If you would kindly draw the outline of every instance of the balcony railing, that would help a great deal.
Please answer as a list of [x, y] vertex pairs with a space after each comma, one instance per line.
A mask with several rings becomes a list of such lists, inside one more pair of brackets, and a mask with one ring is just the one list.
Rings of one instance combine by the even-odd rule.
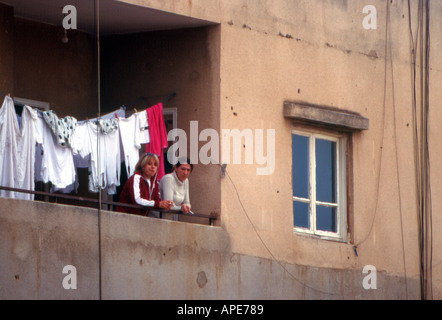
[[116, 206], [134, 208], [145, 210], [150, 209], [159, 212], [160, 219], [163, 218], [163, 214], [168, 214], [168, 213], [198, 218], [204, 218], [208, 220], [209, 225], [213, 226], [213, 221], [217, 219], [216, 215], [211, 214], [193, 213], [183, 213], [182, 211], [172, 210], [167, 210], [158, 208], [154, 208], [137, 205], [97, 199], [78, 196], [40, 191], [36, 191], [23, 189], [0, 186], [0, 190], [38, 195], [49, 197], [79, 201], [83, 203], [91, 203], [108, 205], [112, 206]]

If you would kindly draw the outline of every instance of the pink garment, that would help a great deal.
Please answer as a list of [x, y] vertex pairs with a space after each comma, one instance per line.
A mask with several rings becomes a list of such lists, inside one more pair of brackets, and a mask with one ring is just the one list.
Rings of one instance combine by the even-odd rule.
[[153, 153], [159, 156], [159, 165], [157, 178], [158, 182], [165, 174], [164, 158], [163, 153], [163, 149], [167, 148], [168, 144], [166, 128], [164, 119], [163, 114], [163, 105], [161, 102], [151, 107], [146, 109], [148, 121], [150, 138], [150, 143], [146, 143], [146, 153]]

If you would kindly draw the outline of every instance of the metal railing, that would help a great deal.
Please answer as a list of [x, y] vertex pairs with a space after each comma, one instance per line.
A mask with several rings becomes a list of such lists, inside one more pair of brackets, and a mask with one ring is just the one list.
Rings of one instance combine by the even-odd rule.
[[[41, 191], [37, 191], [15, 188], [0, 186], [0, 190], [38, 195], [58, 198], [63, 199], [75, 200], [80, 202], [102, 204], [113, 206], [127, 207], [145, 210], [150, 210], [154, 211], [159, 212], [160, 220], [163, 216], [163, 214], [169, 214], [167, 213], [175, 214], [192, 217], [200, 218], [204, 218], [209, 220], [209, 225], [213, 226], [213, 221], [217, 219], [217, 217], [211, 214], [210, 215], [198, 213], [183, 213], [182, 211], [172, 210], [167, 210], [159, 208], [155, 208], [147, 207], [139, 205], [129, 204], [112, 201], [102, 200], [91, 198], [84, 197], [80, 196], [76, 196], [65, 194], [47, 192]], [[40, 201], [43, 202], [49, 202], [47, 201]], [[107, 211], [113, 211], [112, 209]]]

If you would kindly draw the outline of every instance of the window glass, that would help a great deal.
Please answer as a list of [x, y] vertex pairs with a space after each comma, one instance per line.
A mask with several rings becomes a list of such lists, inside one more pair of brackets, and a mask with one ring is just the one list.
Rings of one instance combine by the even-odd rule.
[[316, 228], [317, 230], [333, 232], [337, 232], [336, 215], [336, 208], [334, 207], [329, 207], [318, 205], [316, 207]]
[[297, 201], [293, 201], [294, 222], [294, 225], [298, 227], [305, 228], [310, 228], [310, 217], [309, 219], [310, 214], [309, 210], [310, 210], [309, 206], [310, 207], [309, 203], [305, 203]]
[[316, 200], [321, 202], [336, 203], [336, 142], [320, 139], [316, 139], [315, 143], [316, 155]]
[[293, 134], [292, 137], [292, 157], [293, 161], [292, 168], [292, 172], [293, 196], [305, 198], [309, 198], [309, 137]]

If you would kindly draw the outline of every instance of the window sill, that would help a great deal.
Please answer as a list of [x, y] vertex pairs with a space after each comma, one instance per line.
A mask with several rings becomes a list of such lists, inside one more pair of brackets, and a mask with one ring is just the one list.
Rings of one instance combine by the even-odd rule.
[[293, 228], [293, 234], [308, 238], [312, 238], [313, 239], [330, 241], [344, 243], [344, 244], [348, 244], [348, 240], [338, 235], [328, 235], [316, 234], [309, 232], [303, 231], [296, 228]]

